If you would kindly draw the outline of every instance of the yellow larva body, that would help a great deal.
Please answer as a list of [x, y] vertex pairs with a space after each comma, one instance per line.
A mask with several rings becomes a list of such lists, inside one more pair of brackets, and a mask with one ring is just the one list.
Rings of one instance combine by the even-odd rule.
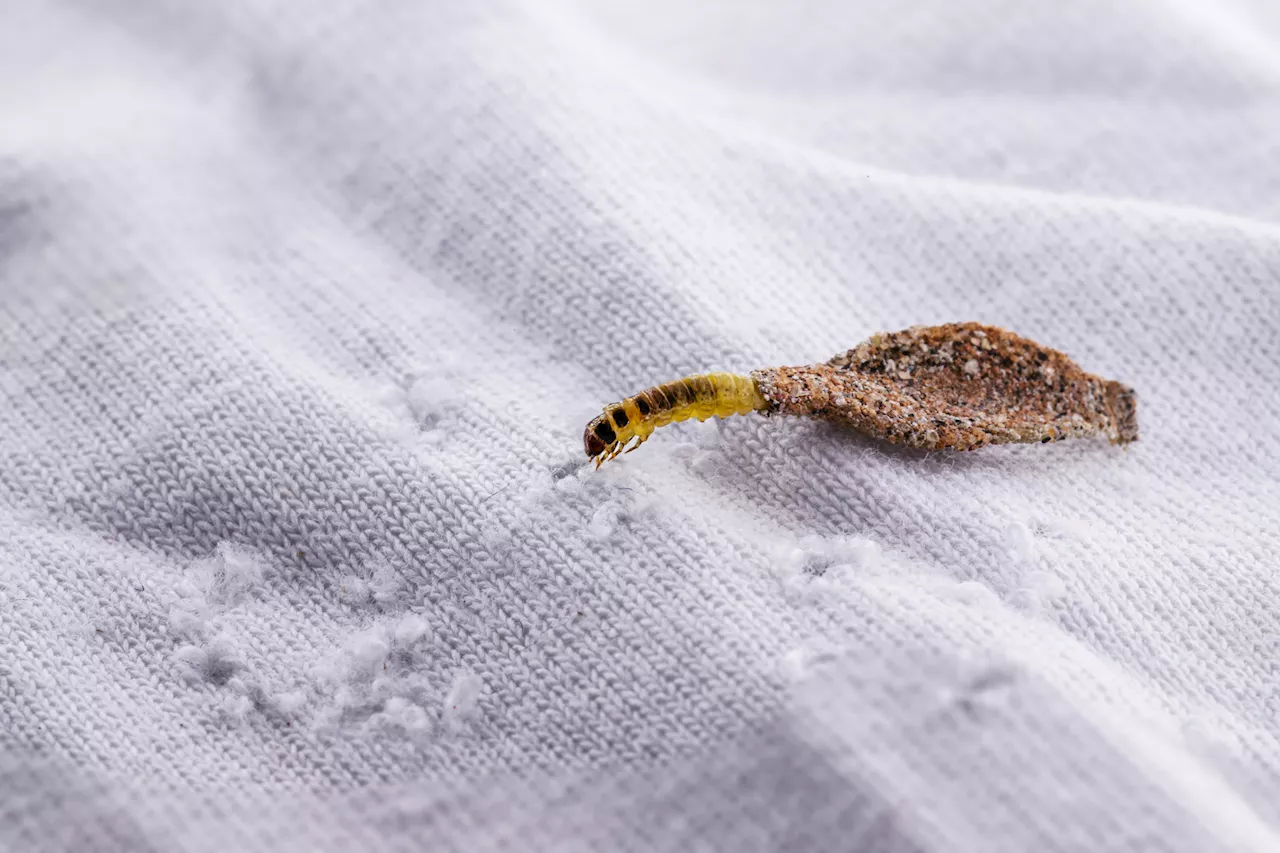
[[691, 376], [653, 387], [609, 406], [588, 425], [584, 433], [584, 449], [589, 457], [596, 460], [597, 466], [624, 451], [633, 450], [646, 440], [658, 427], [692, 418], [704, 421], [712, 417], [726, 417], [767, 410], [769, 405], [760, 392], [755, 380], [747, 376], [725, 373], [710, 373]]
[[608, 407], [588, 425], [584, 435], [585, 453], [598, 464], [640, 445], [661, 425], [694, 417], [703, 420], [756, 411], [828, 421], [892, 443], [937, 450], [969, 450], [997, 443], [1045, 443], [1073, 437], [1103, 436], [1120, 445], [1138, 440], [1137, 397], [1132, 387], [1085, 372], [1065, 354], [997, 327], [968, 322], [910, 329], [875, 336], [821, 364], [759, 369], [746, 376], [723, 373], [700, 374], [654, 387]]

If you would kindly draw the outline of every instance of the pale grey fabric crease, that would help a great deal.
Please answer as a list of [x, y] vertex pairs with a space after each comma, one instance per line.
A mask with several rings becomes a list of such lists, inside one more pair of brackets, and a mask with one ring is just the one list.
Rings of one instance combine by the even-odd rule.
[[[565, 850], [1264, 851], [1280, 845], [1280, 16], [1262, 0], [857, 3], [395, 2], [61, 2], [0, 9], [0, 848], [24, 851]], [[1088, 441], [941, 455], [893, 449], [818, 424], [755, 416], [662, 428], [642, 449], [596, 471], [584, 464], [580, 430], [606, 403], [683, 374], [819, 362], [877, 332], [966, 319], [1009, 327], [1137, 389], [1142, 440], [1126, 449]]]

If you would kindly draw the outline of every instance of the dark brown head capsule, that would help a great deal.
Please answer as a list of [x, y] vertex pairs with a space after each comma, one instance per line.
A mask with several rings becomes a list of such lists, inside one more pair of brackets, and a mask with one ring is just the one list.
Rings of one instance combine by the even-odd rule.
[[596, 418], [588, 424], [584, 433], [584, 449], [588, 457], [593, 458], [604, 452], [608, 446], [616, 442], [616, 435], [610, 423], [602, 415]]

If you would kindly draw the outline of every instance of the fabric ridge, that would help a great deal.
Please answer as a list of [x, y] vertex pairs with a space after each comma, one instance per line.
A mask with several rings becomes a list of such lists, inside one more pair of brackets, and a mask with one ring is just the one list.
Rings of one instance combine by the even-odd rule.
[[[159, 0], [59, 1], [5, 9], [0, 57], [0, 849], [160, 851], [497, 850], [1248, 851], [1280, 849], [1280, 168], [1280, 18], [1262, 0], [1184, 0], [1163, 4], [979, 0], [648, 3], [508, 0], [468, 3], [239, 0], [196, 7]], [[594, 470], [583, 454], [583, 428], [606, 404], [685, 375], [821, 363], [876, 333], [967, 320], [999, 326], [1068, 354], [1084, 370], [1136, 389], [1142, 440], [1122, 448], [1092, 439], [934, 454], [887, 446], [820, 422], [756, 415], [662, 427], [642, 448]]]

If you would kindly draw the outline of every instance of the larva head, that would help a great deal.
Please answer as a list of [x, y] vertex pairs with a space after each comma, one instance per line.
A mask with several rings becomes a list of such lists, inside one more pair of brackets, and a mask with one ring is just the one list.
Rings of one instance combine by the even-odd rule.
[[588, 424], [584, 432], [584, 449], [588, 458], [594, 458], [605, 452], [610, 446], [616, 442], [616, 435], [612, 426], [605, 416], [601, 415], [597, 417]]

